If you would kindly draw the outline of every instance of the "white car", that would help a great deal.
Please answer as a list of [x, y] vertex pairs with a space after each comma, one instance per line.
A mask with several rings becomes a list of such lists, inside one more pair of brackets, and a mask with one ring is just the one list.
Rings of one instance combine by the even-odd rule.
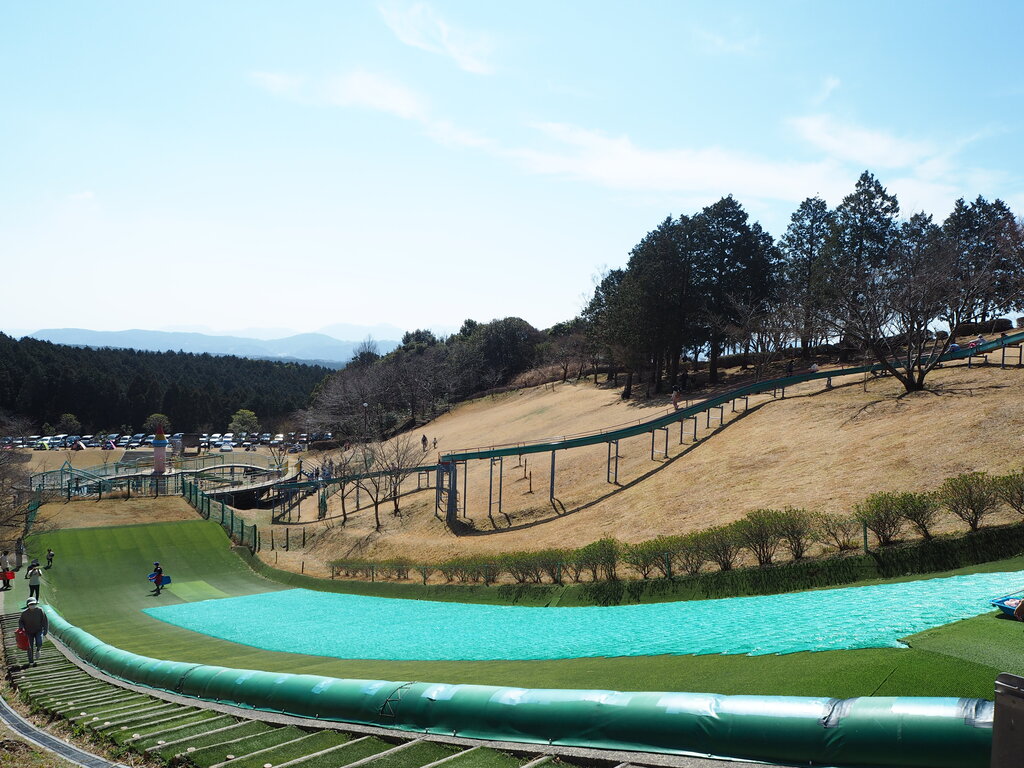
[[233, 452], [233, 444], [229, 441], [225, 441], [220, 443], [219, 452]]

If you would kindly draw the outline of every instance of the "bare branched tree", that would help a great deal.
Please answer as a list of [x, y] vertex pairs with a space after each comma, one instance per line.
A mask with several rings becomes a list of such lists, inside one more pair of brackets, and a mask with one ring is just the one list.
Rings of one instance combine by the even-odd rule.
[[0, 541], [7, 545], [21, 536], [26, 524], [27, 505], [19, 490], [27, 489], [29, 485], [29, 474], [23, 453], [11, 450], [0, 450]]
[[948, 351], [953, 334], [941, 340], [933, 331], [938, 322], [949, 324], [951, 333], [958, 324], [971, 318], [972, 310], [992, 276], [991, 271], [979, 268], [968, 275], [957, 274], [955, 249], [929, 217], [919, 213], [903, 225], [899, 244], [887, 261], [873, 265], [851, 264], [848, 268], [835, 270], [829, 280], [831, 310], [824, 320], [837, 336], [843, 336], [870, 354], [910, 392], [923, 390], [926, 376], [938, 365], [941, 355]]
[[735, 322], [728, 327], [729, 337], [749, 352], [756, 380], [761, 380], [770, 364], [782, 358], [785, 351], [799, 336], [796, 306], [784, 299], [749, 303], [738, 300], [733, 300]]
[[403, 435], [391, 440], [369, 443], [356, 449], [351, 469], [358, 473], [355, 482], [369, 497], [374, 507], [375, 530], [380, 531], [382, 527], [380, 516], [380, 505], [388, 499], [392, 500], [395, 515], [400, 515], [400, 489], [402, 483], [414, 470], [422, 453], [409, 435]]

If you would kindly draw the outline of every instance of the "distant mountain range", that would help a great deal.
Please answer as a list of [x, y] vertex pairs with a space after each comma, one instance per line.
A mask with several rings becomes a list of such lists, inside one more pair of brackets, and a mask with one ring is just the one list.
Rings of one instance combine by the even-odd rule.
[[[248, 358], [289, 361], [317, 364], [335, 368], [343, 367], [353, 357], [355, 350], [363, 341], [342, 340], [322, 333], [307, 333], [266, 340], [237, 336], [225, 336], [196, 333], [141, 330], [100, 331], [72, 328], [39, 330], [27, 335], [32, 338], [70, 346], [123, 348], [153, 351], [180, 351], [200, 354], [231, 355]], [[399, 346], [398, 340], [374, 340], [378, 353], [384, 354]]]

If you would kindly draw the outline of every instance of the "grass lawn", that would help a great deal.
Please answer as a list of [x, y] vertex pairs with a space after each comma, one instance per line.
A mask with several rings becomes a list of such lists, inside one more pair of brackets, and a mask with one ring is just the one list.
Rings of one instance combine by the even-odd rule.
[[[256, 575], [229, 547], [228, 540], [218, 524], [199, 520], [118, 527], [62, 530], [33, 536], [29, 546], [33, 555], [51, 546], [58, 554], [57, 565], [47, 573], [41, 596], [70, 621], [112, 645], [148, 656], [237, 667], [358, 678], [492, 684], [531, 687], [701, 691], [736, 693], [848, 697], [868, 695], [907, 695], [992, 697], [994, 677], [1001, 671], [1024, 673], [1024, 624], [996, 619], [994, 612], [908, 637], [909, 650], [879, 649], [765, 656], [660, 656], [530, 661], [440, 662], [346, 660], [271, 652], [212, 638], [154, 620], [140, 611], [153, 605], [258, 593], [290, 587]], [[174, 581], [160, 597], [151, 596], [146, 576], [158, 560]], [[1024, 562], [1019, 558], [961, 571], [1022, 569]], [[274, 623], [288, 617], [267, 617], [266, 632], [274, 632]], [[390, 632], [401, 632], [401, 627], [381, 627], [382, 643]], [[14, 610], [13, 600], [8, 598], [7, 611]]]

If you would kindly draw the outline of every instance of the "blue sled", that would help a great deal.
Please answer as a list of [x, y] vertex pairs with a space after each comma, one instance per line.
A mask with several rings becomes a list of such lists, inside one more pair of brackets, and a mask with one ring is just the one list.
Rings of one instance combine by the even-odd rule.
[[1016, 616], [1015, 611], [1022, 601], [1022, 597], [1010, 596], [1005, 596], [989, 601], [992, 605], [998, 608], [1005, 614], [1012, 617]]

